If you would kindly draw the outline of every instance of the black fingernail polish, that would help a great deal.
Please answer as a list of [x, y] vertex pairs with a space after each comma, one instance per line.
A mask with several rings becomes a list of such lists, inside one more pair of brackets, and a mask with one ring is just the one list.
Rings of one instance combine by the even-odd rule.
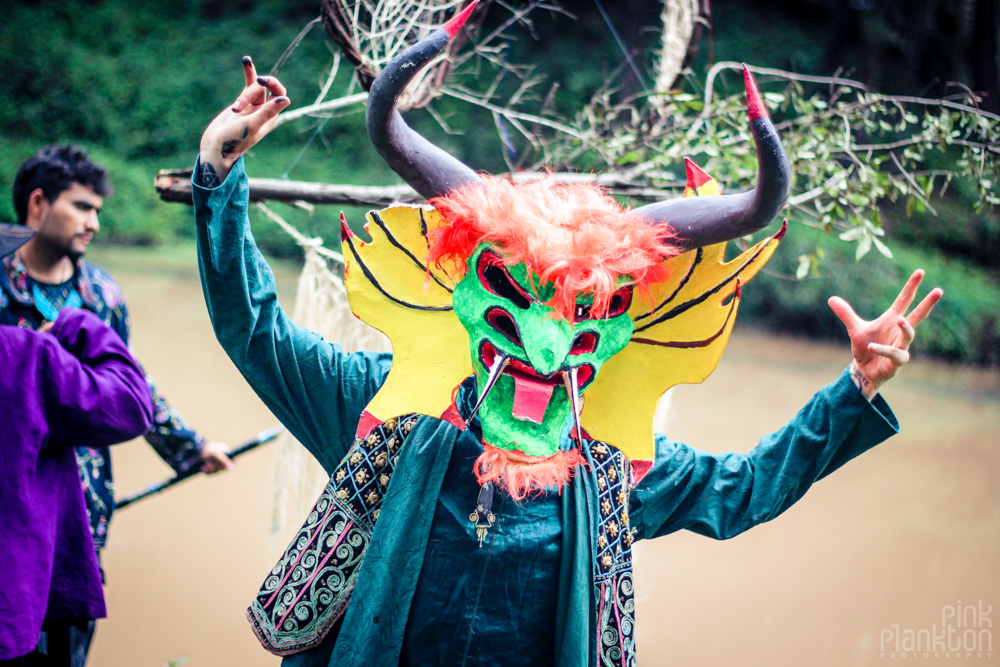
[[248, 55], [247, 55], [242, 58], [242, 62], [244, 65], [248, 65], [252, 64], [252, 60], [250, 56]]
[[266, 86], [269, 80], [269, 77], [265, 76], [258, 76], [257, 79], [257, 83], [261, 85]]

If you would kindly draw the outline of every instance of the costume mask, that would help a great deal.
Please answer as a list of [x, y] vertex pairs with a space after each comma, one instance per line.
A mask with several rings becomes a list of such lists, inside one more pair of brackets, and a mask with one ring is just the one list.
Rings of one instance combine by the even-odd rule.
[[362, 416], [359, 436], [388, 418], [412, 412], [439, 416], [464, 429], [467, 418], [457, 414], [453, 400], [457, 386], [473, 372], [477, 378], [479, 415], [487, 454], [534, 464], [559, 456], [564, 432], [613, 444], [640, 465], [653, 457], [652, 415], [658, 398], [674, 383], [702, 381], [715, 368], [733, 323], [741, 285], [767, 260], [784, 230], [724, 264], [725, 241], [763, 229], [783, 206], [790, 180], [790, 165], [747, 71], [748, 113], [759, 159], [758, 185], [747, 193], [719, 196], [716, 183], [689, 161], [686, 197], [628, 211], [594, 186], [557, 184], [548, 179], [521, 185], [476, 173], [411, 130], [394, 106], [397, 97], [416, 73], [445, 47], [473, 6], [389, 63], [372, 85], [368, 110], [368, 131], [383, 160], [433, 205], [433, 209], [398, 206], [368, 215], [372, 243], [362, 243], [344, 226], [345, 277], [354, 313], [389, 336], [395, 357], [388, 380]]
[[593, 297], [580, 295], [572, 320], [555, 316], [551, 307], [544, 304], [555, 295], [552, 286], [545, 283], [522, 262], [509, 267], [504, 265], [502, 255], [489, 244], [481, 244], [469, 259], [466, 276], [457, 286], [453, 299], [456, 315], [468, 333], [481, 404], [479, 412], [482, 421], [484, 441], [502, 449], [519, 451], [530, 456], [549, 456], [556, 453], [564, 429], [581, 392], [590, 384], [605, 361], [625, 347], [632, 332], [632, 322], [625, 314], [631, 299], [631, 286], [624, 286], [615, 293], [611, 310], [604, 319], [590, 316]]

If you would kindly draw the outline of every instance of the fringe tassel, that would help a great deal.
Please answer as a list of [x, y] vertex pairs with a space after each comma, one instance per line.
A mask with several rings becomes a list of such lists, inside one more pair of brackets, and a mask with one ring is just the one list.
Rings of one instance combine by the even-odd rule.
[[560, 491], [571, 479], [577, 468], [584, 460], [578, 449], [574, 448], [567, 452], [560, 451], [550, 457], [534, 457], [523, 455], [509, 456], [505, 450], [484, 444], [484, 451], [477, 459], [474, 465], [474, 471], [480, 485], [491, 482], [505, 489], [513, 499], [519, 501], [531, 495], [539, 495], [549, 488], [555, 488]]

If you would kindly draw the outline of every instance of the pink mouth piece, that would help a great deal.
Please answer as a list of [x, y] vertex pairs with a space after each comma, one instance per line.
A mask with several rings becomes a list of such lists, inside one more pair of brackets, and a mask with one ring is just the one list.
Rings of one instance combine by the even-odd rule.
[[512, 414], [515, 418], [539, 424], [543, 421], [545, 412], [550, 402], [553, 390], [556, 384], [554, 380], [546, 380], [528, 375], [515, 370], [509, 370], [508, 374], [513, 378], [515, 385]]
[[476, 404], [466, 422], [468, 424], [481, 406], [489, 392], [495, 387], [500, 375], [505, 373], [514, 380], [514, 393], [512, 411], [512, 416], [517, 419], [538, 424], [542, 423], [556, 386], [565, 386], [573, 405], [575, 422], [579, 431], [580, 386], [586, 383], [593, 375], [592, 366], [586, 365], [565, 370], [548, 379], [537, 376], [531, 367], [520, 361], [509, 358], [498, 352], [492, 344], [486, 343], [481, 350], [482, 361], [489, 368], [488, 375]]

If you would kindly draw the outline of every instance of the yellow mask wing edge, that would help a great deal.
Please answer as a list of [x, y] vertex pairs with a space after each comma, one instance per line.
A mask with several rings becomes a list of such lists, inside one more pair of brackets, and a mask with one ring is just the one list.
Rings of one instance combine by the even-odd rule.
[[393, 349], [393, 363], [386, 381], [365, 410], [380, 422], [409, 412], [439, 417], [452, 405], [452, 392], [472, 371], [468, 336], [455, 315], [451, 303], [451, 290], [457, 281], [454, 276], [435, 267], [430, 273], [426, 270], [427, 232], [441, 225], [440, 216], [431, 208], [397, 205], [367, 214], [367, 229], [373, 240], [365, 244], [358, 236], [344, 235], [341, 248], [345, 259], [345, 284], [352, 310], [356, 316], [388, 337]]

